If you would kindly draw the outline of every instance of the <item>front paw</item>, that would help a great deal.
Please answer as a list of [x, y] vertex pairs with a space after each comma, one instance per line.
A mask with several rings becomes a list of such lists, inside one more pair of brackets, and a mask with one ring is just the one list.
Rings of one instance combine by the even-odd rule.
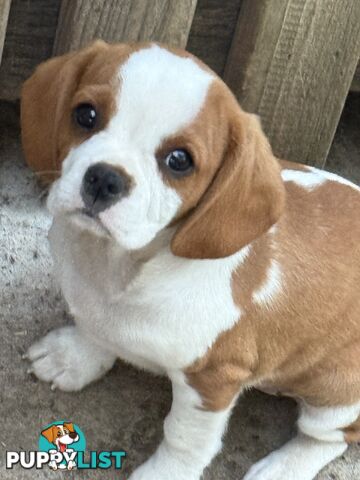
[[53, 331], [31, 346], [26, 355], [31, 363], [31, 367], [28, 372], [34, 373], [40, 380], [52, 383], [52, 388], [58, 388], [65, 391], [77, 391], [83, 388], [87, 384], [103, 375], [112, 365], [114, 361], [114, 357], [96, 346], [90, 343], [83, 336], [75, 327], [65, 327]]
[[273, 452], [253, 465], [242, 480], [311, 480], [315, 477], [311, 474], [309, 475], [305, 468], [301, 468], [301, 451], [298, 456], [300, 460], [300, 465], [298, 465], [296, 460], [283, 454], [281, 449]]
[[287, 473], [285, 467], [280, 461], [280, 463], [273, 458], [269, 456], [261, 460], [252, 466], [245, 476], [243, 480], [283, 480], [288, 477], [286, 475]]

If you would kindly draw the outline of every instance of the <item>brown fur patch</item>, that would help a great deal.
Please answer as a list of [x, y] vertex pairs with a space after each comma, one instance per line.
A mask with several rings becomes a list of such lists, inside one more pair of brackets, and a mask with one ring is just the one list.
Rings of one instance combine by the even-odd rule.
[[[189, 383], [202, 395], [205, 408], [212, 410], [226, 407], [242, 387], [253, 386], [282, 392], [316, 406], [349, 405], [360, 401], [360, 300], [358, 291], [360, 283], [360, 223], [357, 218], [360, 207], [360, 194], [355, 190], [336, 182], [327, 182], [309, 191], [291, 182], [286, 182], [287, 202], [285, 212], [279, 221], [275, 233], [268, 233], [254, 242], [250, 255], [233, 273], [233, 297], [244, 313], [238, 323], [230, 330], [221, 334], [206, 355], [186, 370]], [[261, 285], [269, 267], [269, 258], [277, 260], [282, 272], [282, 288], [275, 299], [267, 305], [254, 303], [251, 299], [252, 294]], [[348, 438], [355, 435], [357, 424], [348, 431]]]
[[[41, 179], [48, 182], [53, 180], [59, 175], [61, 164], [72, 146], [79, 144], [107, 125], [115, 110], [115, 95], [119, 86], [116, 77], [116, 72], [120, 65], [127, 57], [131, 50], [127, 45], [121, 45], [111, 46], [101, 41], [96, 41], [88, 47], [80, 51], [54, 58], [40, 65], [35, 72], [25, 83], [22, 90], [21, 109], [22, 141], [26, 160], [30, 167], [36, 171]], [[99, 113], [99, 123], [93, 131], [87, 132], [76, 124], [73, 118], [73, 110], [79, 103], [90, 103], [94, 105]]]
[[347, 443], [351, 443], [360, 442], [360, 415], [357, 420], [353, 423], [347, 427], [343, 429], [344, 434], [344, 438]]
[[194, 174], [179, 180], [166, 179], [177, 191], [184, 201], [180, 214], [186, 213], [185, 219], [180, 225], [172, 240], [171, 247], [175, 255], [190, 258], [219, 258], [231, 255], [262, 234], [279, 218], [284, 206], [284, 189], [278, 164], [262, 131], [257, 117], [243, 112], [224, 83], [219, 80], [214, 82], [208, 93], [203, 109], [195, 120], [182, 135], [186, 139], [194, 138], [189, 148], [194, 153], [196, 169]]

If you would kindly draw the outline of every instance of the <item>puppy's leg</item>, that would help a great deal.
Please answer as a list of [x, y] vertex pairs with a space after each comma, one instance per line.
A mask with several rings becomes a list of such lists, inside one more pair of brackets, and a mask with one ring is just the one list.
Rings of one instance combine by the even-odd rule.
[[303, 404], [298, 422], [299, 434], [278, 450], [272, 453], [251, 467], [243, 480], [312, 480], [322, 468], [345, 451], [347, 447], [342, 429], [354, 422], [359, 414], [360, 408], [359, 404], [353, 406], [328, 408], [324, 407], [318, 408]]
[[173, 401], [171, 410], [164, 423], [164, 439], [153, 456], [141, 466], [131, 475], [130, 480], [199, 480], [204, 469], [221, 448], [222, 438], [231, 410], [232, 405], [224, 411], [211, 412], [201, 409], [202, 404], [199, 394], [186, 383], [182, 373], [172, 376], [173, 386]]
[[36, 343], [31, 346], [27, 353], [27, 357], [32, 363], [30, 371], [36, 375], [39, 379], [48, 382], [52, 382], [53, 387], [66, 391], [76, 391], [81, 389], [86, 385], [104, 375], [113, 365], [116, 357], [96, 344], [81, 331], [74, 326], [69, 326], [52, 331]]

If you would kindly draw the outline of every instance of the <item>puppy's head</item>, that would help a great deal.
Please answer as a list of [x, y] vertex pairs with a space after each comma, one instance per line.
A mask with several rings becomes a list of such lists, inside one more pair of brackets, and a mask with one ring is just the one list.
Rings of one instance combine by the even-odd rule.
[[280, 216], [284, 201], [284, 193], [278, 166], [256, 117], [242, 111], [230, 91], [220, 79], [198, 60], [188, 53], [153, 44], [139, 45], [109, 45], [103, 42], [96, 42], [84, 50], [53, 59], [40, 66], [24, 86], [22, 96], [22, 126], [23, 144], [27, 162], [47, 180], [55, 173], [59, 176], [51, 188], [47, 206], [53, 214], [66, 214], [85, 225], [91, 223], [104, 230], [126, 249], [139, 249], [150, 243], [159, 232], [170, 225], [177, 227], [170, 246], [174, 254], [191, 258], [217, 258], [231, 255], [267, 230]]
[[60, 451], [65, 451], [66, 447], [71, 444], [78, 441], [79, 437], [74, 428], [73, 423], [65, 423], [62, 425], [53, 425], [41, 432], [44, 437], [51, 443], [57, 446]]

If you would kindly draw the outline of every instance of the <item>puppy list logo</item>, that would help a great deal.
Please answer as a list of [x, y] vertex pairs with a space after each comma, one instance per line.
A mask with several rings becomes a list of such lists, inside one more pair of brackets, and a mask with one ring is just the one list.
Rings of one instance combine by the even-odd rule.
[[39, 439], [39, 451], [19, 452], [11, 451], [6, 452], [6, 469], [13, 469], [15, 465], [19, 464], [23, 469], [41, 469], [47, 466], [53, 470], [96, 469], [108, 469], [113, 466], [116, 469], [122, 469], [122, 461], [126, 454], [124, 451], [90, 451], [89, 455], [85, 456], [86, 442], [84, 434], [78, 426], [70, 422], [62, 421], [58, 421], [47, 425], [41, 432]]

